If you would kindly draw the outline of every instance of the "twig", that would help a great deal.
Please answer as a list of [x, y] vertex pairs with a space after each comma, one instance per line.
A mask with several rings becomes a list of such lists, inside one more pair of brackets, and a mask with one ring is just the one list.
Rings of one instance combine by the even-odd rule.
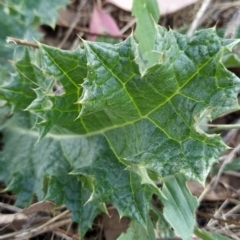
[[231, 171], [229, 170], [224, 173], [231, 176], [239, 177], [240, 179], [240, 172], [236, 171]]
[[53, 218], [44, 224], [40, 226], [43, 227], [44, 227], [52, 223], [53, 222], [54, 222], [59, 219], [63, 217], [64, 216], [68, 215], [70, 212], [71, 211], [67, 210], [65, 211]]
[[120, 31], [121, 34], [125, 33], [126, 31], [136, 23], [136, 18], [134, 18], [128, 22]]
[[35, 236], [42, 233], [52, 230], [61, 226], [68, 223], [72, 222], [73, 221], [69, 218], [70, 219], [65, 219], [57, 222], [55, 222], [63, 217], [66, 217], [70, 212], [68, 209], [60, 214], [43, 224], [38, 227], [27, 229], [23, 233], [21, 229], [21, 231], [0, 236], [0, 240], [4, 240], [17, 239], [19, 240], [24, 239]]
[[[231, 214], [235, 211], [235, 212], [239, 211], [240, 201], [239, 201], [233, 198], [237, 198], [240, 194], [237, 193], [240, 193], [240, 190], [238, 191], [236, 193], [232, 194], [230, 198], [225, 200], [215, 213], [214, 212], [214, 217], [216, 217], [220, 216], [221, 211], [226, 208], [226, 206], [230, 203], [236, 204], [238, 206], [236, 206], [232, 209], [223, 215], [225, 215], [225, 217]], [[212, 219], [208, 222], [207, 226], [210, 227], [216, 223], [216, 220]]]
[[219, 10], [219, 8], [224, 10], [225, 9], [229, 8], [230, 7], [236, 7], [240, 6], [240, 1], [235, 1], [233, 2], [219, 3], [216, 4], [216, 6]]
[[196, 16], [187, 33], [188, 36], [191, 36], [198, 26], [200, 21], [204, 14], [207, 8], [211, 1], [212, 0], [203, 0], [202, 4]]
[[63, 220], [56, 222], [55, 222], [48, 226], [42, 225], [39, 226], [35, 228], [28, 229], [24, 232], [18, 232], [7, 234], [0, 236], [0, 240], [8, 240], [12, 239], [23, 240], [27, 239], [49, 231], [53, 231], [52, 230], [64, 225], [68, 224], [72, 222], [71, 218]]
[[[228, 146], [228, 144], [231, 140], [232, 139], [237, 136], [238, 130], [233, 128], [229, 131], [228, 131], [226, 135], [224, 137], [223, 135], [223, 140]], [[238, 120], [234, 121], [233, 125], [240, 125], [240, 119], [236, 119]]]
[[40, 47], [36, 44], [29, 42], [25, 40], [20, 39], [11, 37], [7, 37], [6, 39], [7, 43], [13, 43], [26, 46], [37, 48], [38, 48]]
[[222, 164], [215, 179], [213, 186], [212, 184], [212, 189], [214, 189], [222, 174], [226, 165], [232, 161], [236, 155], [240, 150], [240, 143], [238, 146], [233, 149], [225, 159]]
[[[240, 205], [239, 204], [237, 205], [223, 215], [226, 217], [227, 216], [230, 216], [235, 213], [238, 214], [238, 213], [240, 209]], [[239, 224], [240, 226], [240, 221]]]
[[198, 201], [199, 203], [203, 200], [207, 193], [209, 193], [212, 189], [212, 187], [214, 183], [216, 176], [214, 176], [214, 177], [204, 190], [198, 198]]
[[238, 8], [228, 23], [227, 26], [224, 36], [226, 38], [235, 38], [237, 30], [239, 26], [240, 22], [240, 8]]
[[[219, 216], [221, 212], [229, 203], [230, 202], [229, 199], [226, 199], [214, 214], [214, 216], [215, 218]], [[215, 224], [216, 220], [212, 219], [210, 219], [210, 220], [207, 224], [208, 227], [213, 226], [211, 225]]]
[[53, 230], [53, 232], [55, 235], [60, 237], [61, 239], [61, 240], [65, 239], [63, 240], [73, 240], [73, 238], [68, 236], [60, 231], [59, 230], [58, 228], [57, 230]]
[[[218, 216], [219, 216], [221, 211], [223, 210], [221, 209], [224, 209], [230, 202], [229, 200], [225, 200], [225, 201], [222, 205], [217, 211], [207, 225], [209, 227], [214, 225], [215, 223], [216, 225], [216, 221], [218, 221], [217, 215]], [[239, 211], [240, 207], [240, 205], [238, 205], [236, 206], [229, 211], [224, 214], [221, 215], [226, 218], [227, 216], [231, 216], [231, 213], [232, 215], [235, 211], [237, 213]], [[238, 225], [239, 227], [240, 223], [240, 221]], [[239, 204], [238, 202], [237, 204]]]
[[196, 211], [196, 214], [203, 217], [210, 219], [212, 219], [216, 220], [220, 222], [223, 222], [229, 224], [233, 224], [239, 226], [240, 226], [240, 222], [233, 220], [227, 220], [220, 218], [215, 217], [212, 215], [210, 215], [206, 213], [198, 211]]
[[21, 212], [22, 210], [22, 209], [15, 206], [12, 206], [12, 205], [0, 202], [0, 208], [3, 208], [13, 212]]
[[80, 1], [77, 8], [77, 14], [76, 16], [73, 20], [68, 29], [63, 39], [59, 44], [58, 47], [61, 48], [62, 48], [62, 47], [67, 40], [74, 29], [79, 21], [80, 21], [81, 17], [81, 11], [80, 11], [82, 7], [86, 2], [86, 0], [84, 1]]
[[[125, 34], [118, 35], [104, 34], [92, 32], [86, 28], [78, 27], [80, 26], [75, 26], [74, 29], [80, 32], [84, 32], [86, 34], [90, 35], [103, 37], [118, 38], [126, 38], [129, 36]], [[69, 28], [69, 26], [66, 26], [68, 25], [62, 23], [58, 23], [58, 24], [60, 27]]]
[[[7, 43], [13, 43], [26, 46], [35, 48], [39, 48], [40, 47], [36, 44], [29, 42], [25, 40], [20, 39], [11, 37], [7, 37], [6, 39]], [[75, 27], [74, 29], [78, 30], [90, 35], [94, 35], [103, 37], [118, 38], [126, 38], [129, 36], [127, 35], [116, 35], [102, 34], [91, 32], [85, 28]], [[65, 27], [69, 27], [63, 24], [57, 24], [60, 26]]]

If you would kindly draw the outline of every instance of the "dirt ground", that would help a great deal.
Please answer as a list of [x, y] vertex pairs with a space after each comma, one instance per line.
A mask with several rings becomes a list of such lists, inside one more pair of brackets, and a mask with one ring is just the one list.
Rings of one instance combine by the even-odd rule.
[[[208, 177], [205, 189], [194, 182], [189, 182], [189, 187], [192, 193], [198, 197], [201, 205], [196, 213], [196, 218], [198, 226], [209, 231], [220, 233], [232, 239], [240, 239], [240, 156], [240, 135], [238, 129], [220, 130], [212, 126], [209, 131], [221, 134], [223, 141], [232, 148], [221, 155], [219, 159], [219, 163], [214, 166]], [[41, 26], [40, 30], [45, 34], [42, 42], [46, 44], [64, 49], [74, 49], [81, 44], [81, 40], [79, 36], [84, 39], [89, 39], [90, 35], [89, 24], [93, 7], [93, 1], [85, 0], [72, 0], [72, 4], [65, 10], [61, 11], [57, 25], [54, 30], [47, 26]], [[222, 0], [212, 0], [198, 22], [198, 28], [207, 28], [215, 26], [220, 29], [224, 29], [226, 38], [235, 33], [233, 28], [231, 33], [231, 21], [233, 16], [240, 8], [240, 1]], [[111, 219], [105, 214], [101, 214], [97, 216], [92, 226], [86, 235], [85, 240], [115, 240], [121, 233], [126, 230], [130, 220], [127, 217], [120, 220], [117, 212], [111, 204], [108, 208]], [[159, 23], [164, 26], [182, 32], [187, 32], [191, 25], [195, 20], [203, 1], [199, 1], [176, 12], [161, 17]], [[54, 209], [53, 218], [58, 219], [62, 219], [62, 225], [56, 225], [51, 231], [42, 234], [40, 230], [38, 236], [30, 239], [79, 239], [77, 232], [77, 224], [71, 222], [70, 215], [60, 216], [64, 209], [64, 206]], [[121, 40], [125, 39], [135, 28], [135, 21], [130, 12], [125, 11], [109, 3], [100, 0], [95, 2], [113, 16], [119, 27], [121, 35], [117, 38]], [[2, 212], [15, 212], [20, 210], [13, 206], [16, 197], [10, 193], [0, 193], [0, 200]], [[240, 111], [235, 111], [213, 121], [213, 124], [236, 124], [240, 122]], [[232, 68], [231, 70], [240, 77], [240, 68]], [[223, 171], [224, 167], [231, 162], [231, 168], [227, 171]], [[16, 225], [11, 228], [16, 230], [20, 226]], [[5, 187], [0, 185], [0, 192]], [[49, 214], [46, 214], [46, 219], [49, 219]]]

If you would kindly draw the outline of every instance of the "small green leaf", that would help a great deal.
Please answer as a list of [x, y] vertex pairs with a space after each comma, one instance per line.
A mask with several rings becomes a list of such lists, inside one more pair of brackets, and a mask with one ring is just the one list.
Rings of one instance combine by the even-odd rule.
[[[136, 17], [137, 21], [137, 27], [135, 31], [136, 38], [139, 43], [140, 52], [141, 52], [143, 60], [144, 61], [146, 66], [149, 67], [153, 65], [157, 62], [159, 58], [158, 54], [154, 53], [153, 50], [154, 50], [155, 32], [154, 21], [157, 23], [160, 15], [159, 11], [158, 2], [155, 0], [134, 0], [133, 3], [132, 14]], [[147, 37], [150, 36], [152, 37]]]
[[164, 206], [164, 211], [163, 211], [165, 219], [166, 219], [182, 239], [187, 240], [192, 239], [192, 235], [194, 230], [195, 220], [194, 214], [198, 204], [196, 197], [193, 197], [186, 185], [186, 178], [181, 174], [176, 174], [178, 175], [165, 177], [163, 181], [163, 187], [162, 192], [165, 197], [164, 199], [162, 196], [161, 200]]
[[197, 228], [195, 228], [194, 232], [196, 236], [197, 236], [204, 240], [229, 240], [231, 239], [224, 236], [217, 233], [211, 233], [207, 232], [204, 230]]

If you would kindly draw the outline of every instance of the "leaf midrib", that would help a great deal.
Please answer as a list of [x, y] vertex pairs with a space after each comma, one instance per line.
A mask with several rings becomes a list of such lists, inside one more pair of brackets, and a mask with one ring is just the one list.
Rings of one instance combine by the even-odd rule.
[[[130, 94], [124, 86], [124, 88], [128, 96], [131, 100], [133, 104], [137, 109], [140, 116], [140, 117], [132, 121], [127, 122], [123, 124], [111, 126], [112, 127], [107, 127], [97, 131], [89, 132], [83, 136], [92, 136], [96, 134], [103, 134], [108, 131], [111, 130], [118, 128], [125, 127], [125, 126], [133, 124], [141, 120], [146, 119], [154, 123], [155, 126], [162, 131], [167, 135], [163, 129], [162, 129], [157, 125], [153, 122], [149, 116], [150, 115], [155, 111], [168, 102], [170, 102], [174, 96], [175, 96], [181, 92], [181, 91], [197, 74], [200, 71], [216, 56], [214, 55], [207, 60], [202, 66], [198, 68], [196, 72], [189, 77], [183, 85], [179, 87], [177, 91], [175, 92], [163, 102], [153, 109], [146, 114], [144, 115], [142, 115], [139, 109]], [[111, 72], [116, 79], [123, 85], [125, 86], [125, 84], [121, 82], [118, 78], [99, 58], [95, 52], [91, 49], [95, 55], [106, 69]], [[183, 52], [185, 51], [180, 51]]]

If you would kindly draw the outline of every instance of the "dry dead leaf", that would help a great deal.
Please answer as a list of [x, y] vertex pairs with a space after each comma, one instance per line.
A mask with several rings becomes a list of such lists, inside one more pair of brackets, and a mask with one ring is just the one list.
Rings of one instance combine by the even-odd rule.
[[[197, 2], [199, 0], [173, 0], [169, 1], [163, 0], [158, 0], [159, 7], [161, 15], [161, 16], [169, 14], [177, 11], [181, 9]], [[133, 2], [133, 0], [121, 0], [123, 1], [115, 0], [107, 0], [108, 3], [111, 3], [126, 11], [131, 11]]]
[[[89, 28], [90, 32], [101, 34], [107, 33], [111, 35], [120, 35], [120, 31], [114, 19], [107, 13], [102, 9], [98, 8], [95, 4], [93, 10], [91, 17], [89, 25]], [[94, 41], [96, 38], [96, 36], [91, 36], [90, 34], [89, 39], [89, 40]]]
[[49, 201], [41, 201], [39, 202], [38, 202], [34, 204], [33, 204], [27, 208], [22, 211], [22, 213], [28, 216], [35, 213], [47, 210], [50, 210], [54, 208], [55, 204], [53, 202]]
[[61, 9], [59, 12], [59, 17], [57, 21], [57, 24], [68, 26], [70, 26], [72, 22], [73, 22], [77, 15], [76, 13], [66, 8], [67, 9]]
[[12, 214], [0, 214], [0, 226], [5, 226], [13, 223], [13, 221], [18, 221], [25, 222], [29, 219], [28, 218], [25, 214], [21, 213], [16, 213]]
[[49, 216], [42, 217], [37, 215], [38, 212], [43, 212], [43, 211], [52, 209], [55, 205], [53, 202], [47, 201], [42, 201], [37, 203], [36, 203], [25, 209], [21, 212], [19, 212], [11, 214], [0, 214], [0, 226], [4, 226], [3, 227], [7, 226], [14, 229], [22, 229], [24, 225], [28, 224], [29, 225], [35, 224], [41, 222], [45, 222], [43, 221], [49, 220]]

